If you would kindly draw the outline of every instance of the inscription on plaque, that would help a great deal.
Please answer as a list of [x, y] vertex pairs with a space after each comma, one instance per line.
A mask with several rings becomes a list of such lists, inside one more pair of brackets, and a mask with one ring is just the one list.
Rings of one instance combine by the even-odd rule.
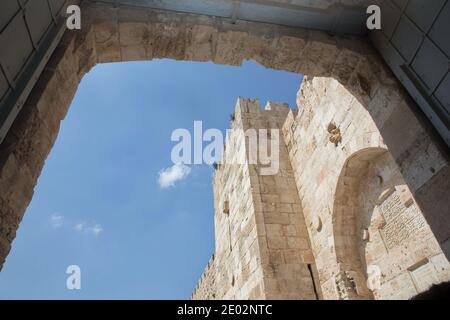
[[384, 241], [388, 249], [391, 249], [397, 246], [405, 243], [415, 235], [426, 227], [426, 221], [415, 204], [413, 204], [408, 207], [407, 208], [401, 200], [397, 191], [395, 191], [378, 206], [385, 219], [386, 223], [380, 230]]

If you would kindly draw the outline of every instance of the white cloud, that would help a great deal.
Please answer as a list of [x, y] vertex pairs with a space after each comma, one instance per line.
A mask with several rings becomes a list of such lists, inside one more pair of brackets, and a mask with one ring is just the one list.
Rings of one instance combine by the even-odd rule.
[[191, 170], [190, 168], [182, 163], [178, 163], [168, 168], [164, 169], [159, 172], [159, 175], [158, 182], [161, 189], [168, 188], [174, 186], [176, 182], [185, 179], [189, 174]]
[[76, 231], [83, 231], [85, 227], [85, 223], [79, 223], [75, 225], [74, 228]]
[[50, 220], [51, 226], [54, 228], [59, 228], [63, 226], [64, 222], [64, 217], [61, 215], [57, 213], [56, 213], [52, 215], [51, 214]]
[[74, 229], [79, 232], [83, 232], [97, 236], [104, 230], [100, 224], [88, 224], [84, 222], [81, 223], [79, 223], [74, 226]]
[[[100, 224], [96, 223], [88, 223], [83, 221], [83, 222], [78, 223], [73, 225], [73, 229], [78, 232], [82, 232], [86, 234], [90, 234], [96, 236], [103, 232], [103, 228]], [[65, 222], [65, 217], [59, 213], [55, 213], [50, 216], [50, 225], [55, 229], [61, 228], [65, 225], [71, 225], [70, 221], [66, 223]]]
[[99, 225], [98, 224], [96, 225], [95, 226], [91, 228], [91, 232], [95, 235], [99, 235], [103, 230], [103, 228]]

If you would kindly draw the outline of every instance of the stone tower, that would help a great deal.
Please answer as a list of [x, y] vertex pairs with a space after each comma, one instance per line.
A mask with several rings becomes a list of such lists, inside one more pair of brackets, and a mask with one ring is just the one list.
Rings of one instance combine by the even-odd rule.
[[[194, 294], [193, 298], [258, 299], [317, 299], [319, 294], [314, 281], [315, 267], [296, 185], [286, 146], [281, 135], [281, 129], [290, 110], [286, 104], [268, 103], [265, 109], [261, 109], [258, 100], [240, 98], [237, 103], [232, 124], [233, 131], [227, 136], [223, 157], [229, 159], [228, 163], [221, 164], [216, 169], [214, 180], [216, 252]], [[240, 164], [237, 158], [244, 152], [245, 159], [249, 161], [249, 137], [242, 133], [249, 129], [255, 129], [258, 134], [266, 134], [269, 140], [277, 139], [280, 143], [278, 173], [274, 175], [261, 175], [262, 164]]]

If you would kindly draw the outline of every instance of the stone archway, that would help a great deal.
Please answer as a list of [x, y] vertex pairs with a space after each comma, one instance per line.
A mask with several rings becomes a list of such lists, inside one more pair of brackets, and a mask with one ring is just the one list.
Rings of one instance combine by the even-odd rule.
[[367, 269], [365, 256], [360, 253], [361, 241], [367, 234], [362, 235], [364, 222], [366, 218], [361, 209], [360, 196], [360, 191], [361, 185], [367, 178], [369, 168], [377, 158], [387, 152], [387, 149], [377, 148], [370, 148], [361, 150], [349, 158], [345, 163], [341, 173], [338, 179], [335, 195], [333, 213], [333, 224], [334, 244], [336, 255], [336, 260], [338, 267], [338, 272], [335, 277], [339, 296], [344, 299], [373, 299], [373, 295], [367, 288]]
[[[417, 239], [433, 239], [419, 250], [430, 252], [428, 257], [417, 255], [414, 246], [395, 248], [381, 259], [385, 264], [381, 265], [372, 258], [368, 259], [365, 250], [378, 250], [385, 245], [372, 235], [389, 230], [401, 233], [407, 228], [403, 228], [401, 223], [391, 223], [387, 229], [372, 223], [371, 217], [376, 216], [374, 208], [379, 205], [378, 199], [386, 189], [406, 190], [409, 197], [405, 203], [414, 208], [414, 217], [422, 217], [422, 213], [417, 205], [417, 199], [410, 186], [406, 186], [404, 175], [385, 142], [372, 114], [341, 84], [334, 79], [319, 77], [306, 77], [298, 94], [298, 104], [304, 107], [296, 115], [293, 111], [284, 124], [284, 133], [300, 196], [324, 299], [348, 299], [389, 298], [396, 292], [400, 282], [408, 287], [400, 289], [403, 298], [411, 297], [411, 283], [408, 268], [414, 268], [415, 264], [426, 259], [437, 261], [435, 266], [428, 264], [426, 268], [433, 270], [437, 264], [445, 267], [436, 268], [442, 270], [448, 270], [448, 263], [439, 249], [435, 251], [436, 241], [431, 232]], [[382, 291], [371, 294], [367, 287], [373, 288], [373, 276], [379, 274], [380, 269], [386, 273], [383, 284]], [[402, 274], [392, 272], [392, 266], [398, 266], [397, 262], [402, 264]], [[363, 241], [363, 229], [367, 229], [369, 238], [375, 241]], [[366, 285], [367, 273], [370, 273], [370, 286]], [[448, 275], [441, 274], [441, 281], [447, 281]], [[384, 183], [379, 186], [379, 175], [383, 176]], [[370, 253], [370, 257], [380, 257], [380, 255]], [[406, 217], [413, 209], [406, 209]], [[409, 222], [418, 220], [408, 218]]]
[[[335, 276], [337, 290], [341, 299], [408, 299], [425, 290], [432, 284], [447, 280], [447, 276], [440, 278], [433, 258], [441, 255], [441, 251], [415, 200], [387, 149], [383, 148], [366, 148], [355, 153], [346, 160], [339, 177], [335, 195], [333, 213], [333, 230], [336, 259], [338, 272]], [[428, 270], [426, 275], [416, 272], [418, 264]]]
[[442, 223], [449, 220], [450, 200], [445, 193], [449, 188], [450, 167], [445, 151], [441, 150], [424, 124], [419, 121], [413, 111], [414, 105], [365, 39], [354, 37], [330, 36], [323, 32], [247, 22], [230, 23], [220, 18], [200, 16], [129, 7], [116, 7], [98, 4], [84, 7], [82, 31], [67, 31], [0, 148], [0, 266], [4, 262], [24, 212], [32, 197], [35, 184], [58, 133], [60, 121], [64, 118], [81, 78], [97, 63], [164, 58], [212, 62], [239, 66], [244, 59], [252, 59], [267, 67], [317, 76], [335, 78], [366, 108], [373, 118], [413, 194], [441, 244], [449, 255], [450, 223]]

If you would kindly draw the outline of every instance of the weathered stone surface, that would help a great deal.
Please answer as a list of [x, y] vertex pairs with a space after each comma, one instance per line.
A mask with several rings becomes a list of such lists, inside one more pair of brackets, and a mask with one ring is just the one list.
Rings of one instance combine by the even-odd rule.
[[[421, 195], [404, 182], [408, 177], [413, 181], [427, 180], [430, 173], [416, 171], [411, 178], [396, 163], [390, 148], [385, 143], [375, 121], [380, 118], [388, 119], [383, 113], [390, 109], [377, 110], [375, 119], [365, 108], [362, 101], [351, 98], [353, 93], [330, 78], [305, 78], [299, 96], [302, 109], [296, 118], [289, 117], [284, 125], [283, 132], [293, 168], [297, 184], [323, 295], [327, 299], [380, 299], [409, 298], [429, 287], [430, 283], [448, 281], [450, 274], [450, 266], [446, 260], [445, 267], [440, 266], [435, 257], [442, 257], [442, 251], [417, 202]], [[326, 123], [335, 122], [342, 134], [342, 143], [337, 146], [327, 140], [328, 132]], [[366, 283], [369, 278], [368, 267], [381, 269], [380, 287], [374, 290], [368, 290]], [[419, 262], [429, 261], [427, 266], [420, 270], [414, 283], [405, 280]], [[426, 157], [437, 165], [442, 161], [439, 155], [427, 152]], [[314, 220], [318, 215], [322, 221], [321, 231], [314, 230]], [[440, 181], [430, 182], [436, 186], [449, 180], [444, 178]], [[444, 196], [436, 191], [436, 204]], [[395, 96], [395, 104], [400, 103], [400, 98]], [[433, 206], [434, 208], [443, 207], [441, 203]], [[382, 90], [392, 96], [391, 90]], [[439, 221], [445, 221], [445, 217], [441, 217]], [[368, 236], [364, 237], [364, 230]]]
[[[193, 295], [194, 299], [212, 298], [208, 292], [215, 292], [215, 298], [318, 299], [407, 299], [427, 289], [433, 284], [450, 280], [450, 266], [403, 177], [393, 159], [371, 117], [358, 100], [348, 98], [351, 94], [340, 84], [325, 78], [306, 79], [302, 87], [302, 100], [311, 110], [294, 115], [285, 105], [270, 103], [265, 110], [260, 109], [257, 100], [239, 99], [232, 128], [249, 129], [268, 129], [267, 124], [282, 129], [284, 142], [279, 149], [280, 169], [276, 175], [261, 176], [259, 167], [254, 165], [238, 166], [221, 165], [214, 178], [215, 204], [216, 247], [214, 271], [208, 267]], [[327, 139], [329, 132], [326, 124], [333, 120], [341, 127], [344, 138], [337, 146]], [[241, 136], [231, 136], [227, 141], [226, 153], [237, 154], [245, 144]], [[244, 279], [238, 286], [227, 286], [231, 274], [233, 279], [240, 279], [241, 271]], [[248, 286], [261, 287], [260, 296], [250, 295]], [[256, 251], [244, 247], [249, 236], [252, 243], [257, 243]], [[229, 214], [224, 214], [220, 206], [225, 200], [230, 207]], [[323, 142], [310, 149], [311, 137]], [[260, 226], [254, 233], [249, 231], [255, 224]], [[236, 261], [245, 268], [234, 269]], [[321, 94], [319, 103], [314, 104], [317, 94]], [[241, 233], [233, 227], [241, 225]], [[235, 247], [242, 240], [244, 246]], [[437, 198], [444, 196], [437, 191]], [[348, 104], [344, 108], [338, 102]], [[304, 135], [296, 135], [301, 129]], [[310, 118], [305, 123], [303, 116]]]

